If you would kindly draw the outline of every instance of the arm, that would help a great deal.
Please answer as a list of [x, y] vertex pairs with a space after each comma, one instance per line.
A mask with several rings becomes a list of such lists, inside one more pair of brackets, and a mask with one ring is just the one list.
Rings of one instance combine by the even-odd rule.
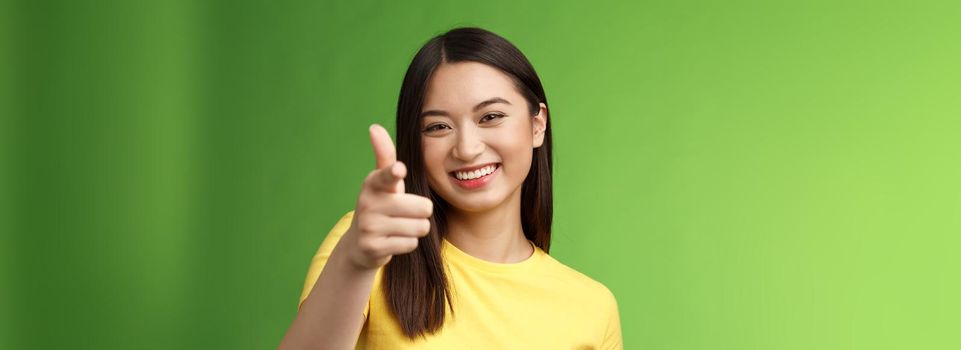
[[376, 124], [369, 129], [378, 168], [371, 172], [365, 179], [353, 214], [345, 215], [324, 241], [308, 274], [308, 282], [314, 273], [313, 266], [324, 266], [312, 286], [309, 281], [306, 287], [311, 289], [307, 294], [296, 317], [279, 346], [280, 349], [350, 349], [355, 346], [367, 314], [366, 308], [377, 270], [388, 262], [393, 255], [409, 253], [417, 248], [418, 238], [429, 234], [433, 203], [426, 197], [405, 193], [403, 180], [407, 174], [406, 165], [396, 160], [396, 153], [387, 131]]
[[357, 268], [346, 259], [342, 245], [338, 244], [331, 254], [319, 277], [301, 306], [297, 315], [281, 343], [279, 349], [354, 349], [365, 319], [364, 313], [376, 273], [376, 269]]

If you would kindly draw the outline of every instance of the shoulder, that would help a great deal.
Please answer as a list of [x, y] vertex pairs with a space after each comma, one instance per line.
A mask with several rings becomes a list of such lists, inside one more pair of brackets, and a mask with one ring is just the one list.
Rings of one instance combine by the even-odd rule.
[[349, 228], [353, 218], [353, 209], [345, 214], [335, 223], [321, 243], [314, 254], [309, 266], [303, 289], [301, 294], [300, 303], [302, 304], [309, 294], [339, 241]]
[[548, 273], [550, 277], [566, 285], [565, 289], [568, 289], [574, 298], [581, 299], [592, 304], [599, 304], [596, 306], [609, 307], [613, 304], [616, 308], [616, 299], [613, 293], [606, 285], [571, 267], [557, 260], [553, 257], [545, 254], [546, 258], [546, 264]]
[[351, 210], [342, 215], [329, 231], [322, 244], [318, 252], [330, 252], [339, 240], [346, 232], [350, 228], [353, 219], [354, 211]]
[[331, 231], [337, 231], [336, 228], [341, 228], [345, 231], [349, 227], [352, 221], [354, 213], [354, 210], [350, 210], [343, 215], [341, 217], [337, 222], [334, 227], [334, 228], [335, 229]]
[[545, 282], [551, 284], [547, 287], [554, 291], [568, 304], [580, 311], [573, 311], [587, 324], [592, 325], [596, 335], [604, 344], [603, 348], [619, 349], [620, 339], [620, 319], [618, 304], [613, 292], [604, 284], [571, 267], [564, 264], [552, 257], [548, 256]]

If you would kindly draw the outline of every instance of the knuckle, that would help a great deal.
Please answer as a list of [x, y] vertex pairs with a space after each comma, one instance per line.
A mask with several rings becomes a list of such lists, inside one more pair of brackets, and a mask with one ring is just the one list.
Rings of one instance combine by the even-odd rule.
[[374, 171], [372, 171], [365, 177], [364, 182], [364, 186], [368, 186], [372, 184], [376, 179], [376, 175], [377, 173], [375, 169]]
[[361, 253], [367, 256], [378, 256], [379, 254], [380, 248], [370, 242], [370, 240], [363, 240], [359, 245]]
[[383, 179], [384, 175], [381, 170], [375, 170], [369, 173], [365, 181], [365, 185], [367, 188], [374, 189], [378, 188], [384, 181]]
[[358, 224], [358, 230], [362, 233], [368, 235], [374, 233], [376, 230], [375, 224], [370, 221], [372, 220], [361, 220]]
[[[355, 212], [360, 213], [362, 213], [368, 211], [370, 206], [368, 198], [362, 193], [358, 200], [356, 205]], [[361, 215], [356, 215], [359, 216]]]

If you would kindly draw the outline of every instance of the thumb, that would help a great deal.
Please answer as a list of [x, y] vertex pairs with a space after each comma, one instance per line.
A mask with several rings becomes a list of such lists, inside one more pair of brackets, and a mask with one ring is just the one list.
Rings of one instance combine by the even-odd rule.
[[369, 129], [371, 142], [376, 161], [376, 169], [381, 169], [391, 165], [396, 162], [396, 150], [394, 145], [387, 130], [378, 124], [372, 124]]

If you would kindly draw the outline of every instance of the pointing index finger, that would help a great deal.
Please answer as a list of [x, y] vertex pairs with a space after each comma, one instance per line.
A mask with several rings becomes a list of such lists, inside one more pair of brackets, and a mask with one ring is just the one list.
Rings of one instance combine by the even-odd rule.
[[374, 170], [370, 183], [373, 189], [380, 191], [396, 193], [403, 193], [403, 188], [400, 187], [406, 174], [406, 166], [401, 162], [397, 162], [396, 164], [380, 169]]

